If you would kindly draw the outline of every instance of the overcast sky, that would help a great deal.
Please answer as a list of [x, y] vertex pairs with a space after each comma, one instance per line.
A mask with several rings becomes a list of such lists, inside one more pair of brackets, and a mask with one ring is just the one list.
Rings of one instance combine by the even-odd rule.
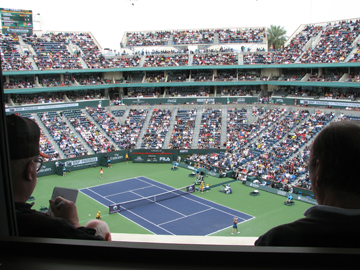
[[40, 13], [41, 21], [41, 30], [54, 31], [91, 31], [103, 48], [119, 49], [119, 44], [125, 31], [184, 29], [191, 29], [249, 27], [268, 27], [272, 25], [280, 25], [286, 29], [288, 37], [302, 24], [348, 19], [360, 17], [360, 0], [304, 0], [300, 1], [290, 0], [154, 0], [90, 0], [86, 1], [76, 0], [47, 1], [43, 0], [12, 0], [1, 3], [0, 7], [4, 8], [27, 9], [32, 10], [34, 14]]

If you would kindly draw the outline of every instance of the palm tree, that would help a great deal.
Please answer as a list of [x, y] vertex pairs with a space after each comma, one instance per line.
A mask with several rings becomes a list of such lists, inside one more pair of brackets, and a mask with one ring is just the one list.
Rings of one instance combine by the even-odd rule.
[[267, 29], [268, 41], [268, 49], [270, 49], [272, 45], [273, 50], [276, 50], [280, 48], [284, 44], [287, 39], [287, 36], [285, 36], [287, 32], [284, 28], [285, 27], [272, 25]]

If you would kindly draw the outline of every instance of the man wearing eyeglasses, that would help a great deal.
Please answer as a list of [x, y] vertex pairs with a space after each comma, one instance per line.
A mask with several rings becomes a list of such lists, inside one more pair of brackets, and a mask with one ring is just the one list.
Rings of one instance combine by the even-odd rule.
[[77, 210], [74, 203], [58, 196], [54, 201], [50, 200], [50, 206], [53, 213], [54, 217], [35, 210], [30, 209], [34, 205], [26, 203], [36, 187], [37, 179], [37, 173], [41, 168], [43, 162], [42, 157], [49, 157], [39, 151], [40, 128], [33, 120], [15, 115], [8, 115], [6, 118], [7, 132], [9, 143], [11, 166], [11, 174], [16, 213], [16, 218], [19, 236], [58, 238], [100, 240], [105, 240], [100, 236], [95, 236], [96, 231], [92, 228], [87, 228], [80, 225]]

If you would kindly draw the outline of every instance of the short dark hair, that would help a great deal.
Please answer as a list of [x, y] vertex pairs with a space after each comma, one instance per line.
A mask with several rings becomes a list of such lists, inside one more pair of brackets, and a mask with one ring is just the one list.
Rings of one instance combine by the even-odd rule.
[[335, 190], [340, 190], [358, 194], [360, 191], [359, 171], [360, 165], [360, 122], [356, 121], [340, 121], [331, 123], [320, 132], [314, 140], [311, 148], [311, 152], [309, 160], [309, 171], [314, 171], [318, 160], [321, 167], [320, 175], [322, 178], [323, 182], [326, 186]]

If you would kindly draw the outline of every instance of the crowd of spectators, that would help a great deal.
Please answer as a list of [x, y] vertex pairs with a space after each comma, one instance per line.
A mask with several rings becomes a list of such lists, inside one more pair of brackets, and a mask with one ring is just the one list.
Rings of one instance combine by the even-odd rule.
[[161, 82], [165, 82], [165, 77], [164, 72], [147, 72], [146, 75], [145, 81], [149, 83], [153, 83], [154, 82], [156, 83]]
[[185, 73], [187, 72], [181, 71], [169, 71], [168, 73], [167, 82], [182, 82], [186, 81], [189, 77], [189, 75]]
[[[131, 54], [108, 56], [102, 54], [99, 47], [90, 33], [45, 33], [40, 36], [25, 34], [21, 36], [24, 42], [32, 48], [35, 54], [31, 54], [31, 49], [20, 54], [18, 49], [19, 43], [19, 37], [15, 35], [1, 35], [2, 70], [29, 70], [33, 69], [31, 58], [39, 69], [80, 69], [138, 67], [141, 61], [141, 57], [145, 55], [144, 67], [172, 66], [183, 66], [189, 64], [189, 55], [194, 54], [192, 65], [237, 65], [239, 61], [237, 54], [233, 53], [234, 49], [230, 47], [199, 49], [192, 51], [188, 49], [174, 50], [154, 49], [150, 52], [138, 51]], [[288, 42], [286, 46], [278, 50], [272, 50], [266, 51], [258, 49], [256, 53], [245, 53], [244, 45], [242, 60], [244, 64], [274, 64], [307, 63], [328, 63], [348, 61], [359, 61], [359, 43], [353, 44], [359, 33], [360, 25], [359, 20], [330, 23], [327, 26], [308, 24]], [[212, 44], [217, 37], [219, 44], [240, 43], [262, 43], [266, 37], [264, 28], [249, 28], [247, 29], [228, 29], [184, 30], [145, 32], [127, 32], [127, 46], [168, 46], [170, 42], [176, 45], [197, 44]], [[350, 59], [346, 58], [355, 50]], [[314, 40], [316, 46], [312, 48]]]
[[192, 145], [196, 118], [197, 111], [194, 107], [194, 109], [179, 109], [175, 118], [175, 122], [173, 128], [169, 144], [169, 149], [190, 149]]
[[107, 84], [112, 83], [112, 80], [104, 78], [102, 78], [99, 76], [83, 75], [85, 76], [78, 76], [73, 79], [80, 83], [82, 85], [91, 85], [98, 84], [96, 85], [103, 84]]
[[136, 144], [137, 137], [133, 136], [135, 133], [131, 132], [131, 128], [127, 125], [121, 125], [120, 123], [113, 114], [109, 112], [104, 108], [100, 107], [94, 108], [87, 107], [86, 110], [91, 116], [94, 120], [102, 129], [113, 141], [121, 149], [131, 149]]
[[238, 74], [238, 81], [265, 81], [269, 78], [267, 76], [263, 76], [259, 73], [252, 73], [254, 72], [249, 73], [241, 71]]
[[[253, 106], [251, 112], [244, 108], [238, 109], [229, 107], [227, 112], [226, 140], [224, 144], [226, 150], [218, 153], [200, 154], [189, 155], [188, 159], [195, 165], [220, 173], [230, 170], [242, 174], [259, 177], [273, 183], [272, 186], [290, 190], [292, 186], [308, 189], [312, 189], [307, 172], [307, 163], [311, 141], [321, 129], [334, 119], [335, 113], [329, 112], [315, 111], [311, 113], [306, 109], [290, 110], [283, 108], [269, 108], [261, 106]], [[86, 112], [90, 115], [91, 119], [79, 110], [69, 110], [62, 112], [39, 112], [38, 116], [50, 134], [66, 157], [75, 157], [89, 154], [77, 136], [79, 132], [95, 153], [115, 151], [114, 143], [121, 149], [130, 149], [136, 146], [141, 131], [148, 113], [147, 109], [131, 109], [123, 124], [119, 124], [126, 110], [117, 110], [110, 112], [99, 106], [93, 108], [87, 107]], [[172, 118], [172, 109], [154, 109], [141, 142], [141, 148], [148, 149], [162, 149]], [[170, 137], [169, 149], [188, 149], [192, 148], [195, 122], [197, 114], [196, 108], [178, 110]], [[220, 109], [215, 110], [207, 108], [202, 111], [199, 132], [198, 149], [218, 149], [220, 145], [222, 118], [222, 113]], [[40, 145], [45, 152], [51, 154], [51, 160], [57, 160], [60, 156], [42, 132]], [[354, 118], [342, 114], [336, 121]], [[77, 133], [72, 132], [64, 117], [73, 125]], [[107, 136], [111, 138], [112, 142], [108, 141]]]
[[210, 96], [210, 89], [207, 87], [172, 87], [166, 89], [168, 95], [169, 95], [172, 97], [206, 97]]
[[222, 87], [221, 90], [221, 96], [252, 96], [252, 93], [251, 88], [244, 86], [246, 87], [241, 87], [241, 88], [237, 86], [232, 86], [228, 87]]
[[74, 85], [75, 81], [74, 77], [69, 78], [68, 76], [65, 76], [63, 80], [62, 80], [59, 78], [52, 77], [39, 79], [39, 83], [44, 87], [62, 87], [67, 86]]
[[173, 55], [147, 55], [144, 62], [143, 66], [146, 67], [157, 67], [176, 66], [183, 66], [188, 65], [189, 58], [189, 54], [175, 54]]
[[82, 69], [83, 67], [80, 60], [77, 56], [72, 54], [68, 49], [69, 43], [66, 36], [61, 33], [45, 33], [38, 37], [36, 34], [28, 35], [23, 35], [23, 41], [34, 49], [35, 53], [33, 56], [34, 61], [40, 70], [57, 69]]
[[342, 21], [327, 25], [321, 33], [321, 37], [315, 48], [311, 48], [302, 55], [300, 59], [300, 63], [331, 63], [342, 62], [346, 60], [350, 53], [354, 49], [353, 44], [360, 32], [360, 20], [355, 21]]
[[221, 109], [204, 108], [201, 117], [200, 127], [199, 130], [198, 149], [215, 149], [220, 148], [221, 144], [221, 137], [222, 117], [222, 113]]
[[265, 41], [266, 37], [266, 32], [265, 28], [248, 28], [244, 29], [221, 29], [218, 31], [219, 39], [219, 43], [261, 43]]
[[103, 95], [102, 91], [104, 91], [100, 89], [98, 90], [94, 90], [76, 91], [70, 91], [66, 92], [66, 96], [67, 96], [69, 100], [75, 101], [82, 100], [90, 100], [99, 99], [103, 99]]
[[136, 88], [129, 88], [128, 91], [128, 97], [131, 98], [135, 98], [152, 97], [158, 97], [159, 95], [158, 91], [157, 89], [153, 87], [149, 88], [143, 88], [140, 87]]
[[350, 75], [349, 73], [349, 79], [348, 77], [347, 82], [360, 82], [360, 74], [355, 74], [351, 73]]
[[215, 34], [216, 30], [212, 29], [213, 30], [207, 29], [209, 30], [178, 30], [172, 31], [172, 42], [174, 45], [191, 44], [202, 44], [213, 43], [214, 41]]
[[193, 66], [200, 65], [238, 65], [238, 59], [236, 54], [228, 53], [215, 53], [211, 54], [195, 54], [193, 57], [192, 64]]
[[33, 88], [35, 87], [35, 83], [34, 80], [30, 79], [22, 78], [10, 78], [9, 82], [4, 81], [3, 84], [4, 89], [10, 89], [27, 88]]
[[126, 45], [129, 46], [149, 46], [166, 45], [171, 35], [171, 31], [156, 31], [154, 32], [127, 32], [126, 35]]
[[40, 116], [41, 121], [44, 125], [51, 136], [58, 145], [61, 151], [62, 151], [66, 158], [72, 158], [80, 156], [88, 155], [89, 154], [86, 148], [81, 142], [77, 134], [73, 132], [63, 118], [63, 114], [61, 111], [60, 115], [58, 112], [50, 111], [51, 112], [38, 113], [39, 118]]
[[13, 35], [0, 33], [0, 42], [1, 62], [1, 68], [3, 71], [20, 70], [32, 70], [33, 68], [31, 61], [28, 59], [29, 55], [26, 51], [22, 56], [18, 48], [19, 44], [19, 37], [15, 34]]
[[244, 64], [286, 64], [295, 63], [297, 59], [301, 56], [307, 43], [313, 38], [317, 37], [317, 36], [321, 31], [324, 27], [317, 25], [307, 25], [294, 37], [290, 41], [285, 47], [278, 50], [271, 50], [266, 53], [252, 53], [244, 54], [243, 58]]
[[43, 92], [45, 93], [33, 94], [17, 94], [13, 96], [12, 97], [13, 102], [17, 105], [39, 104], [50, 103], [59, 102], [63, 102], [63, 100], [62, 93], [56, 92]]
[[233, 81], [237, 79], [236, 72], [232, 70], [219, 70], [218, 69], [217, 74], [214, 78], [214, 81]]
[[149, 121], [148, 127], [147, 128], [142, 139], [141, 146], [142, 149], [162, 149], [164, 144], [165, 138], [168, 132], [170, 124], [172, 113], [172, 109], [160, 109], [154, 108], [153, 112]]
[[75, 129], [82, 137], [92, 150], [96, 153], [104, 153], [116, 150], [115, 148], [108, 139], [98, 127], [95, 123], [94, 123], [80, 110], [64, 110], [64, 115], [73, 126]]

